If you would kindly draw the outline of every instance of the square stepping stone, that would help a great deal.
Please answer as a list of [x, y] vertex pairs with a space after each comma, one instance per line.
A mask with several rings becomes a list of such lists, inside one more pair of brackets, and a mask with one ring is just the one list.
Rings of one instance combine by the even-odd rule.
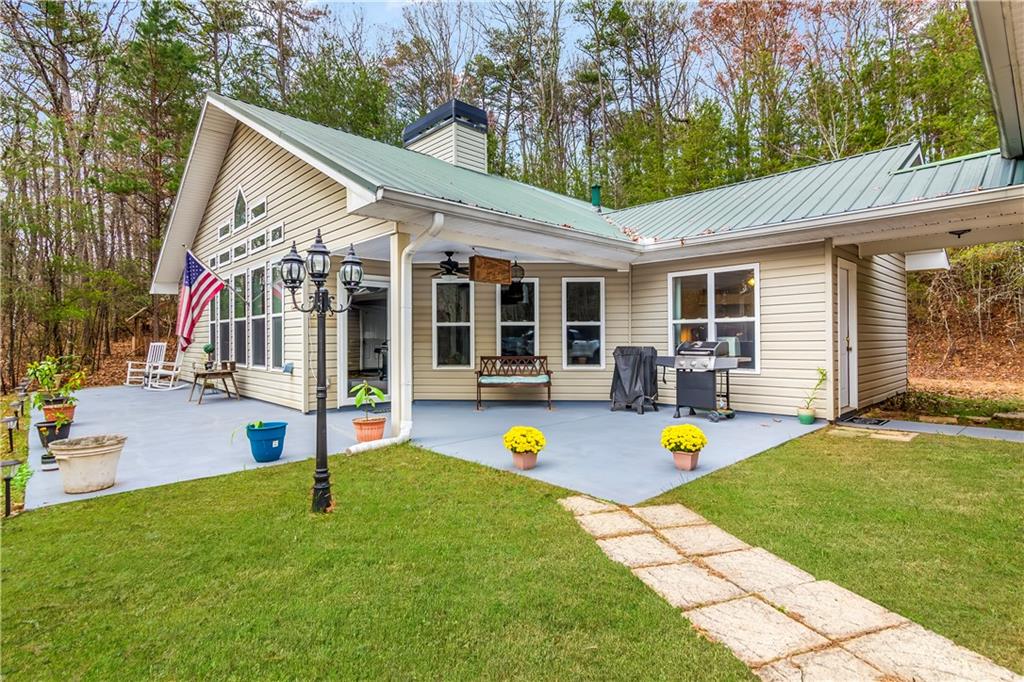
[[754, 548], [738, 552], [706, 557], [703, 561], [710, 568], [747, 591], [760, 593], [779, 588], [814, 581], [813, 576], [762, 548]]
[[689, 525], [708, 524], [707, 519], [680, 504], [670, 504], [644, 507], [633, 507], [631, 511], [655, 528], [666, 528]]
[[738, 658], [750, 666], [760, 666], [773, 660], [829, 644], [828, 640], [755, 597], [746, 597], [685, 612], [686, 617], [711, 639], [729, 647]]
[[749, 548], [747, 544], [712, 524], [704, 524], [664, 529], [661, 534], [674, 546], [681, 550], [685, 555], [700, 556], [716, 554]]
[[589, 514], [617, 510], [616, 506], [593, 499], [589, 497], [577, 495], [561, 499], [558, 501], [561, 506], [575, 515]]
[[678, 608], [689, 609], [742, 596], [745, 594], [741, 589], [729, 582], [713, 575], [705, 569], [689, 563], [634, 569], [634, 574], [673, 606]]
[[990, 681], [1018, 681], [1024, 678], [978, 654], [958, 645], [943, 637], [916, 624], [888, 629], [862, 636], [843, 643], [843, 647], [883, 672], [902, 679], [912, 679], [916, 682]]
[[839, 647], [834, 647], [798, 655], [772, 663], [756, 670], [758, 677], [766, 682], [862, 682], [886, 680], [886, 675]]
[[763, 597], [772, 604], [784, 608], [787, 614], [799, 620], [816, 631], [832, 639], [843, 639], [908, 622], [905, 618], [878, 605], [829, 581], [815, 581], [775, 589], [762, 593]]
[[631, 568], [678, 562], [683, 560], [677, 551], [654, 535], [649, 534], [630, 535], [598, 540], [597, 543], [610, 558]]
[[645, 532], [649, 532], [650, 528], [640, 520], [625, 511], [614, 511], [578, 516], [577, 521], [586, 531], [595, 537], [603, 538]]

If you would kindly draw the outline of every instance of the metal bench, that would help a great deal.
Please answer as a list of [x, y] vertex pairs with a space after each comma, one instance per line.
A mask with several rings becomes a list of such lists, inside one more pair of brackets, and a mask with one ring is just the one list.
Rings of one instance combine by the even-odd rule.
[[529, 387], [546, 386], [548, 409], [552, 410], [551, 395], [551, 372], [548, 368], [547, 356], [481, 356], [479, 368], [476, 372], [477, 386], [477, 410], [483, 410], [481, 391], [483, 387]]

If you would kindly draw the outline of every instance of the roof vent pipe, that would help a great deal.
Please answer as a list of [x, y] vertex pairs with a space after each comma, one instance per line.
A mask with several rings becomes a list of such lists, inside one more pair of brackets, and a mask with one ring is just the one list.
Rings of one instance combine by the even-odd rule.
[[590, 186], [591, 203], [594, 208], [600, 211], [601, 207], [601, 185], [596, 183]]

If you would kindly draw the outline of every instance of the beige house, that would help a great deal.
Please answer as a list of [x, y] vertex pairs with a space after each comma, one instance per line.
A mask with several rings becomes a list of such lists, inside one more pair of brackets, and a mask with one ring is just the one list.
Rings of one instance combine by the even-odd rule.
[[[365, 379], [383, 387], [391, 400], [394, 432], [410, 428], [413, 399], [471, 400], [476, 396], [475, 370], [482, 355], [547, 355], [555, 400], [608, 400], [617, 346], [653, 346], [667, 356], [681, 340], [724, 340], [741, 365], [732, 372], [732, 406], [741, 410], [792, 415], [822, 366], [830, 378], [815, 407], [830, 420], [903, 391], [907, 384], [906, 269], [943, 261], [943, 247], [1024, 238], [1024, 161], [992, 151], [928, 164], [911, 144], [616, 211], [487, 174], [486, 114], [462, 102], [452, 101], [406, 129], [403, 150], [210, 93], [205, 102], [152, 287], [154, 293], [177, 294], [186, 247], [229, 284], [208, 311], [184, 362], [183, 378], [206, 359], [201, 347], [212, 339], [219, 359], [237, 361], [240, 393], [307, 412], [315, 406], [315, 329], [310, 317], [296, 310], [281, 283], [278, 262], [294, 242], [303, 253], [319, 231], [333, 254], [332, 291], [342, 256], [353, 244], [368, 273], [351, 311], [328, 320], [329, 407], [348, 403], [348, 386]], [[524, 268], [523, 295], [512, 300], [504, 287], [471, 281], [460, 271], [475, 253], [515, 261]], [[542, 399], [544, 387], [489, 388], [487, 398]], [[661, 399], [673, 401], [672, 373]]]

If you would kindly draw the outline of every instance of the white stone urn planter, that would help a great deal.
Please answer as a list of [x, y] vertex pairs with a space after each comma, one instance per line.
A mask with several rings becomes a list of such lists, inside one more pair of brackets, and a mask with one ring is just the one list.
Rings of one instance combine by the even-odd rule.
[[52, 441], [50, 449], [57, 461], [62, 477], [64, 492], [70, 494], [91, 492], [105, 489], [113, 486], [115, 482], [117, 467], [126, 438], [122, 435], [98, 435]]

